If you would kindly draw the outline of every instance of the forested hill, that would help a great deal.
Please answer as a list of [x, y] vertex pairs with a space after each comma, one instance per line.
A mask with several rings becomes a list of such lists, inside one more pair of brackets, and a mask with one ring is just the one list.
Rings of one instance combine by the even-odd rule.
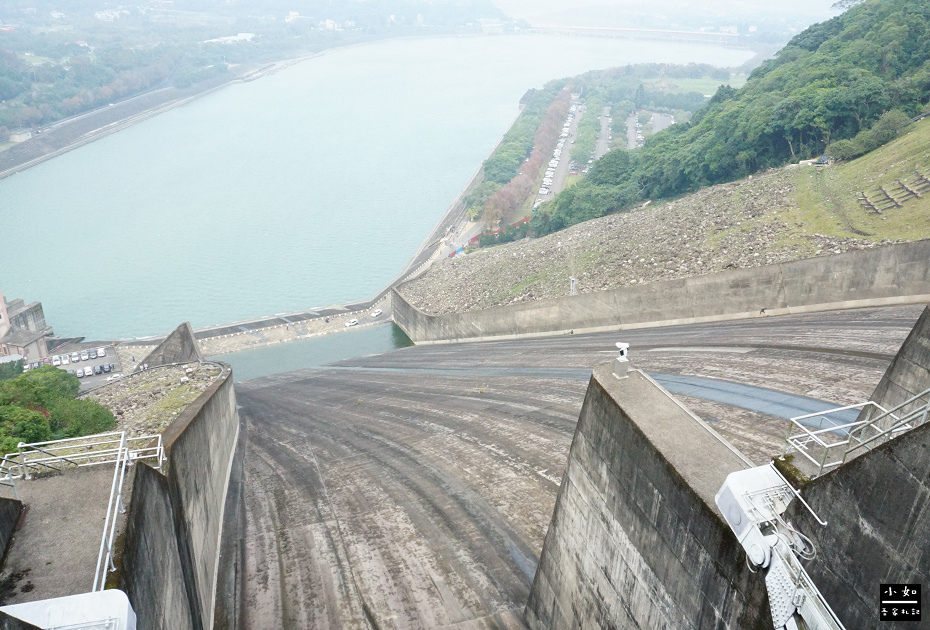
[[909, 117], [921, 112], [930, 98], [930, 0], [867, 0], [831, 20], [812, 26], [793, 38], [777, 55], [757, 68], [739, 91], [725, 86], [686, 124], [677, 124], [651, 137], [638, 152], [614, 151], [595, 163], [588, 178], [537, 209], [532, 225], [537, 233], [546, 233], [616, 210], [628, 208], [645, 199], [674, 196], [709, 185], [734, 180], [766, 168], [828, 153], [842, 159], [854, 157], [890, 140]]

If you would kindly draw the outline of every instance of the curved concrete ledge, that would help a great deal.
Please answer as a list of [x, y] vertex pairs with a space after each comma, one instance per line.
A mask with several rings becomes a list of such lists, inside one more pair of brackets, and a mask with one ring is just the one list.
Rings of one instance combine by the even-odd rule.
[[167, 474], [163, 475], [143, 464], [138, 464], [124, 551], [120, 588], [127, 593], [139, 619], [140, 626], [200, 630], [213, 627], [217, 584], [228, 580], [218, 576], [228, 488], [239, 435], [239, 422], [231, 368], [221, 363], [225, 371], [162, 433], [167, 455]]
[[394, 320], [415, 343], [421, 344], [508, 339], [653, 327], [852, 308], [930, 302], [930, 239], [829, 256], [604, 291], [468, 312], [437, 316], [427, 314], [408, 303], [396, 289], [392, 297]]

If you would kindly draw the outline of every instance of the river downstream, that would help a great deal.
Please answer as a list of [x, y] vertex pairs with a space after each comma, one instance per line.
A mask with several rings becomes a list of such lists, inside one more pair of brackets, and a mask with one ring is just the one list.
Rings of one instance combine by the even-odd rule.
[[750, 51], [662, 42], [536, 35], [499, 37], [457, 37], [389, 40], [333, 51], [256, 81], [230, 86], [0, 181], [0, 223], [9, 237], [0, 251], [0, 281], [7, 295], [43, 302], [47, 319], [58, 335], [117, 338], [166, 333], [185, 320], [198, 327], [368, 298], [394, 279], [516, 116], [520, 95], [548, 80], [593, 69], [647, 61], [706, 62], [730, 67], [751, 57]]

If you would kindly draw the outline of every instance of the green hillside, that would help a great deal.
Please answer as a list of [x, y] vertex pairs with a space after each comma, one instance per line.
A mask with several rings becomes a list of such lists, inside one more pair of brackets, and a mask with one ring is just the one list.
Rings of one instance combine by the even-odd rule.
[[[920, 178], [930, 178], [930, 118], [906, 127], [897, 139], [856, 160], [824, 167], [797, 165], [770, 169], [733, 182], [716, 185], [670, 200], [580, 223], [555, 234], [481, 250], [434, 264], [425, 275], [400, 287], [403, 294], [414, 306], [432, 314], [459, 312], [565, 296], [574, 277], [578, 293], [599, 291], [871, 248], [897, 241], [930, 240], [930, 182]], [[879, 211], [865, 207], [858, 198], [863, 192], [876, 203], [882, 186], [900, 203]], [[915, 190], [921, 197], [903, 194], [899, 181]]]
[[775, 57], [755, 70], [741, 89], [722, 86], [706, 107], [696, 113], [688, 124], [675, 125], [651, 137], [640, 151], [609, 154], [593, 167], [590, 177], [537, 209], [532, 225], [536, 233], [543, 234], [613, 211], [627, 209], [647, 199], [673, 197], [714, 184], [735, 180], [763, 169], [816, 156], [834, 148], [840, 157], [852, 157], [894, 137], [897, 127], [909, 117], [921, 112], [930, 98], [930, 0], [869, 0], [828, 21], [811, 27], [793, 38]]

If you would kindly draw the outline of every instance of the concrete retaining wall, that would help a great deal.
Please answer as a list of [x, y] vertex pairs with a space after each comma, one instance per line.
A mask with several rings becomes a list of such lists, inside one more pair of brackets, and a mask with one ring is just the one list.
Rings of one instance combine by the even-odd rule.
[[168, 335], [160, 344], [139, 363], [148, 365], [149, 368], [165, 365], [187, 362], [196, 362], [204, 360], [192, 328], [189, 322], [185, 322]]
[[[239, 423], [231, 369], [226, 365], [220, 378], [174, 421], [162, 436], [168, 453], [167, 474], [163, 486], [156, 487], [140, 466], [135, 483], [144, 485], [136, 503], [135, 489], [131, 509], [134, 516], [127, 531], [124, 559], [134, 558], [131, 571], [123, 570], [120, 586], [128, 594], [139, 619], [139, 628], [191, 628], [195, 630], [209, 630], [213, 625], [217, 583], [226, 579], [218, 577], [221, 541], [229, 482], [239, 433]], [[149, 546], [173, 537], [186, 599], [175, 595], [177, 576], [170, 559], [162, 564], [155, 556], [146, 556]], [[150, 597], [143, 592], [162, 580], [172, 596], [164, 600]], [[180, 619], [187, 613], [190, 626], [164, 625], [163, 619]], [[170, 529], [167, 518], [146, 518], [150, 510], [154, 513], [170, 513]], [[169, 542], [166, 546], [168, 556], [174, 553]]]
[[588, 389], [525, 613], [526, 622], [534, 630], [631, 628], [681, 630], [712, 629], [772, 629], [763, 576], [745, 568], [742, 549], [717, 511], [712, 497], [729, 473], [749, 466], [736, 452], [647, 378], [637, 372], [622, 380], [615, 379], [609, 365], [597, 367]]
[[536, 336], [575, 332], [591, 332], [753, 317], [759, 316], [762, 309], [772, 315], [834, 309], [930, 301], [930, 239], [860, 251], [669, 281], [450, 315], [431, 316], [413, 307], [394, 290], [393, 309], [395, 321], [416, 344]]
[[[899, 405], [930, 388], [930, 306], [921, 314], [921, 316], [890, 365], [870, 399], [886, 409], [891, 409]], [[927, 403], [925, 398], [923, 403], [918, 401], [902, 409], [901, 415]], [[864, 417], [868, 411], [864, 410], [860, 417]]]
[[[848, 629], [878, 627], [878, 590], [881, 583], [930, 584], [930, 424], [926, 424], [876, 448], [814, 480], [803, 489], [803, 496], [828, 525], [822, 528], [802, 506], [792, 505], [790, 514], [805, 533], [813, 539], [818, 549], [818, 558], [806, 567], [833, 609]], [[887, 370], [871, 398], [887, 409], [891, 409], [930, 387], [930, 312], [929, 308], [924, 311]], [[925, 585], [922, 590], [922, 609], [930, 610], [930, 595]]]
[[120, 588], [126, 592], [137, 615], [137, 622], [139, 630], [160, 629], [194, 630], [194, 624], [174, 524], [175, 512], [171, 499], [167, 478], [141, 462], [136, 469], [124, 550], [122, 556]]
[[805, 567], [830, 605], [848, 629], [888, 627], [925, 627], [918, 623], [883, 623], [878, 620], [879, 590], [881, 583], [922, 584], [922, 610], [930, 610], [930, 597], [927, 586], [930, 582], [930, 440], [930, 423], [905, 434], [813, 481], [803, 491], [803, 496], [822, 519], [829, 523], [825, 528], [817, 524], [807, 510], [797, 502], [792, 504], [787, 515], [816, 545], [819, 556]]
[[7, 551], [23, 509], [23, 505], [21, 501], [13, 499], [0, 498], [0, 569], [5, 561]]

